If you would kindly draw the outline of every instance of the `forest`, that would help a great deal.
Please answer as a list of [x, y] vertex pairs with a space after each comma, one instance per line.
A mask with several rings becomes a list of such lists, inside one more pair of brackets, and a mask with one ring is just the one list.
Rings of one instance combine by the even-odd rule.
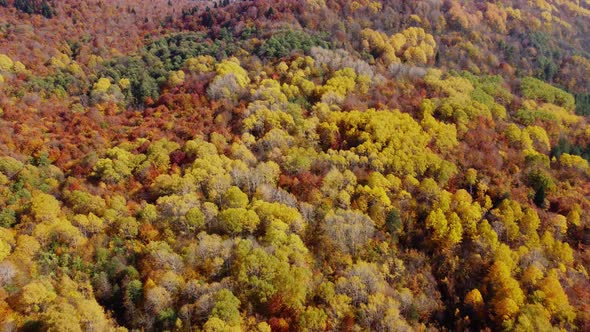
[[0, 0], [0, 330], [5, 331], [118, 331], [234, 332], [239, 331], [590, 331], [590, 0], [244, 0]]

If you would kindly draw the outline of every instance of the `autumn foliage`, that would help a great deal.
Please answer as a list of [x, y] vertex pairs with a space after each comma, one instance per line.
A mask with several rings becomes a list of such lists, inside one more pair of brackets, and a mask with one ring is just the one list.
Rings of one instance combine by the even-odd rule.
[[370, 0], [188, 1], [24, 1], [0, 0], [0, 328], [7, 331], [370, 331], [450, 330], [583, 331], [590, 329], [590, 254], [590, 126], [589, 2], [585, 1], [374, 1]]

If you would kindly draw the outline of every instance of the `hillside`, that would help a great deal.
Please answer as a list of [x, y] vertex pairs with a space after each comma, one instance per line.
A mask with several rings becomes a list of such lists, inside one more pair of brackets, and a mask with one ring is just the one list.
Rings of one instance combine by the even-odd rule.
[[440, 330], [590, 331], [590, 1], [556, 0], [455, 1], [289, 0], [266, 1], [122, 0], [0, 0], [0, 329], [7, 331], [428, 331]]

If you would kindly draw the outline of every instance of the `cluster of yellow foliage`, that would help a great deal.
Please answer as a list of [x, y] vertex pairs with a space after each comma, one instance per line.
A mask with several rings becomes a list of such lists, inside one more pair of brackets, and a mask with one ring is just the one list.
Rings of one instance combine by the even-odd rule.
[[397, 62], [406, 62], [420, 65], [427, 64], [435, 55], [436, 42], [431, 34], [425, 32], [424, 29], [417, 27], [411, 27], [401, 32], [388, 37], [384, 33], [367, 28], [361, 32], [363, 46], [364, 50], [375, 55], [383, 60], [385, 64]]
[[201, 73], [206, 73], [212, 71], [214, 67], [215, 60], [213, 57], [206, 55], [203, 55], [187, 59], [185, 63], [185, 67], [190, 71]]
[[353, 1], [349, 4], [350, 10], [354, 13], [360, 9], [362, 8], [366, 8], [372, 12], [374, 14], [378, 12], [382, 9], [382, 3], [378, 1], [362, 0], [358, 1]]

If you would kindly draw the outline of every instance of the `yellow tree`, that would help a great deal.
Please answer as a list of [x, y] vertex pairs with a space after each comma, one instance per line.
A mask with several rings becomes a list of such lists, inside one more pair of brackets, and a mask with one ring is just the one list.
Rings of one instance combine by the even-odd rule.
[[50, 281], [46, 279], [40, 279], [31, 282], [23, 287], [19, 298], [20, 306], [25, 313], [43, 311], [58, 297]]
[[558, 319], [563, 326], [569, 326], [567, 324], [572, 324], [576, 316], [575, 310], [569, 303], [568, 298], [562, 287], [557, 275], [557, 270], [554, 269], [549, 271], [548, 275], [538, 283], [539, 290], [534, 293], [535, 297], [541, 301], [554, 318]]
[[521, 306], [524, 304], [525, 296], [517, 281], [512, 276], [509, 267], [501, 261], [497, 260], [491, 267], [487, 277], [489, 282], [492, 296], [491, 304], [495, 319], [500, 323], [512, 320], [519, 311]]
[[51, 221], [56, 220], [61, 211], [60, 205], [57, 199], [53, 196], [39, 191], [35, 191], [31, 200], [31, 212], [37, 221], [41, 222], [44, 221]]

